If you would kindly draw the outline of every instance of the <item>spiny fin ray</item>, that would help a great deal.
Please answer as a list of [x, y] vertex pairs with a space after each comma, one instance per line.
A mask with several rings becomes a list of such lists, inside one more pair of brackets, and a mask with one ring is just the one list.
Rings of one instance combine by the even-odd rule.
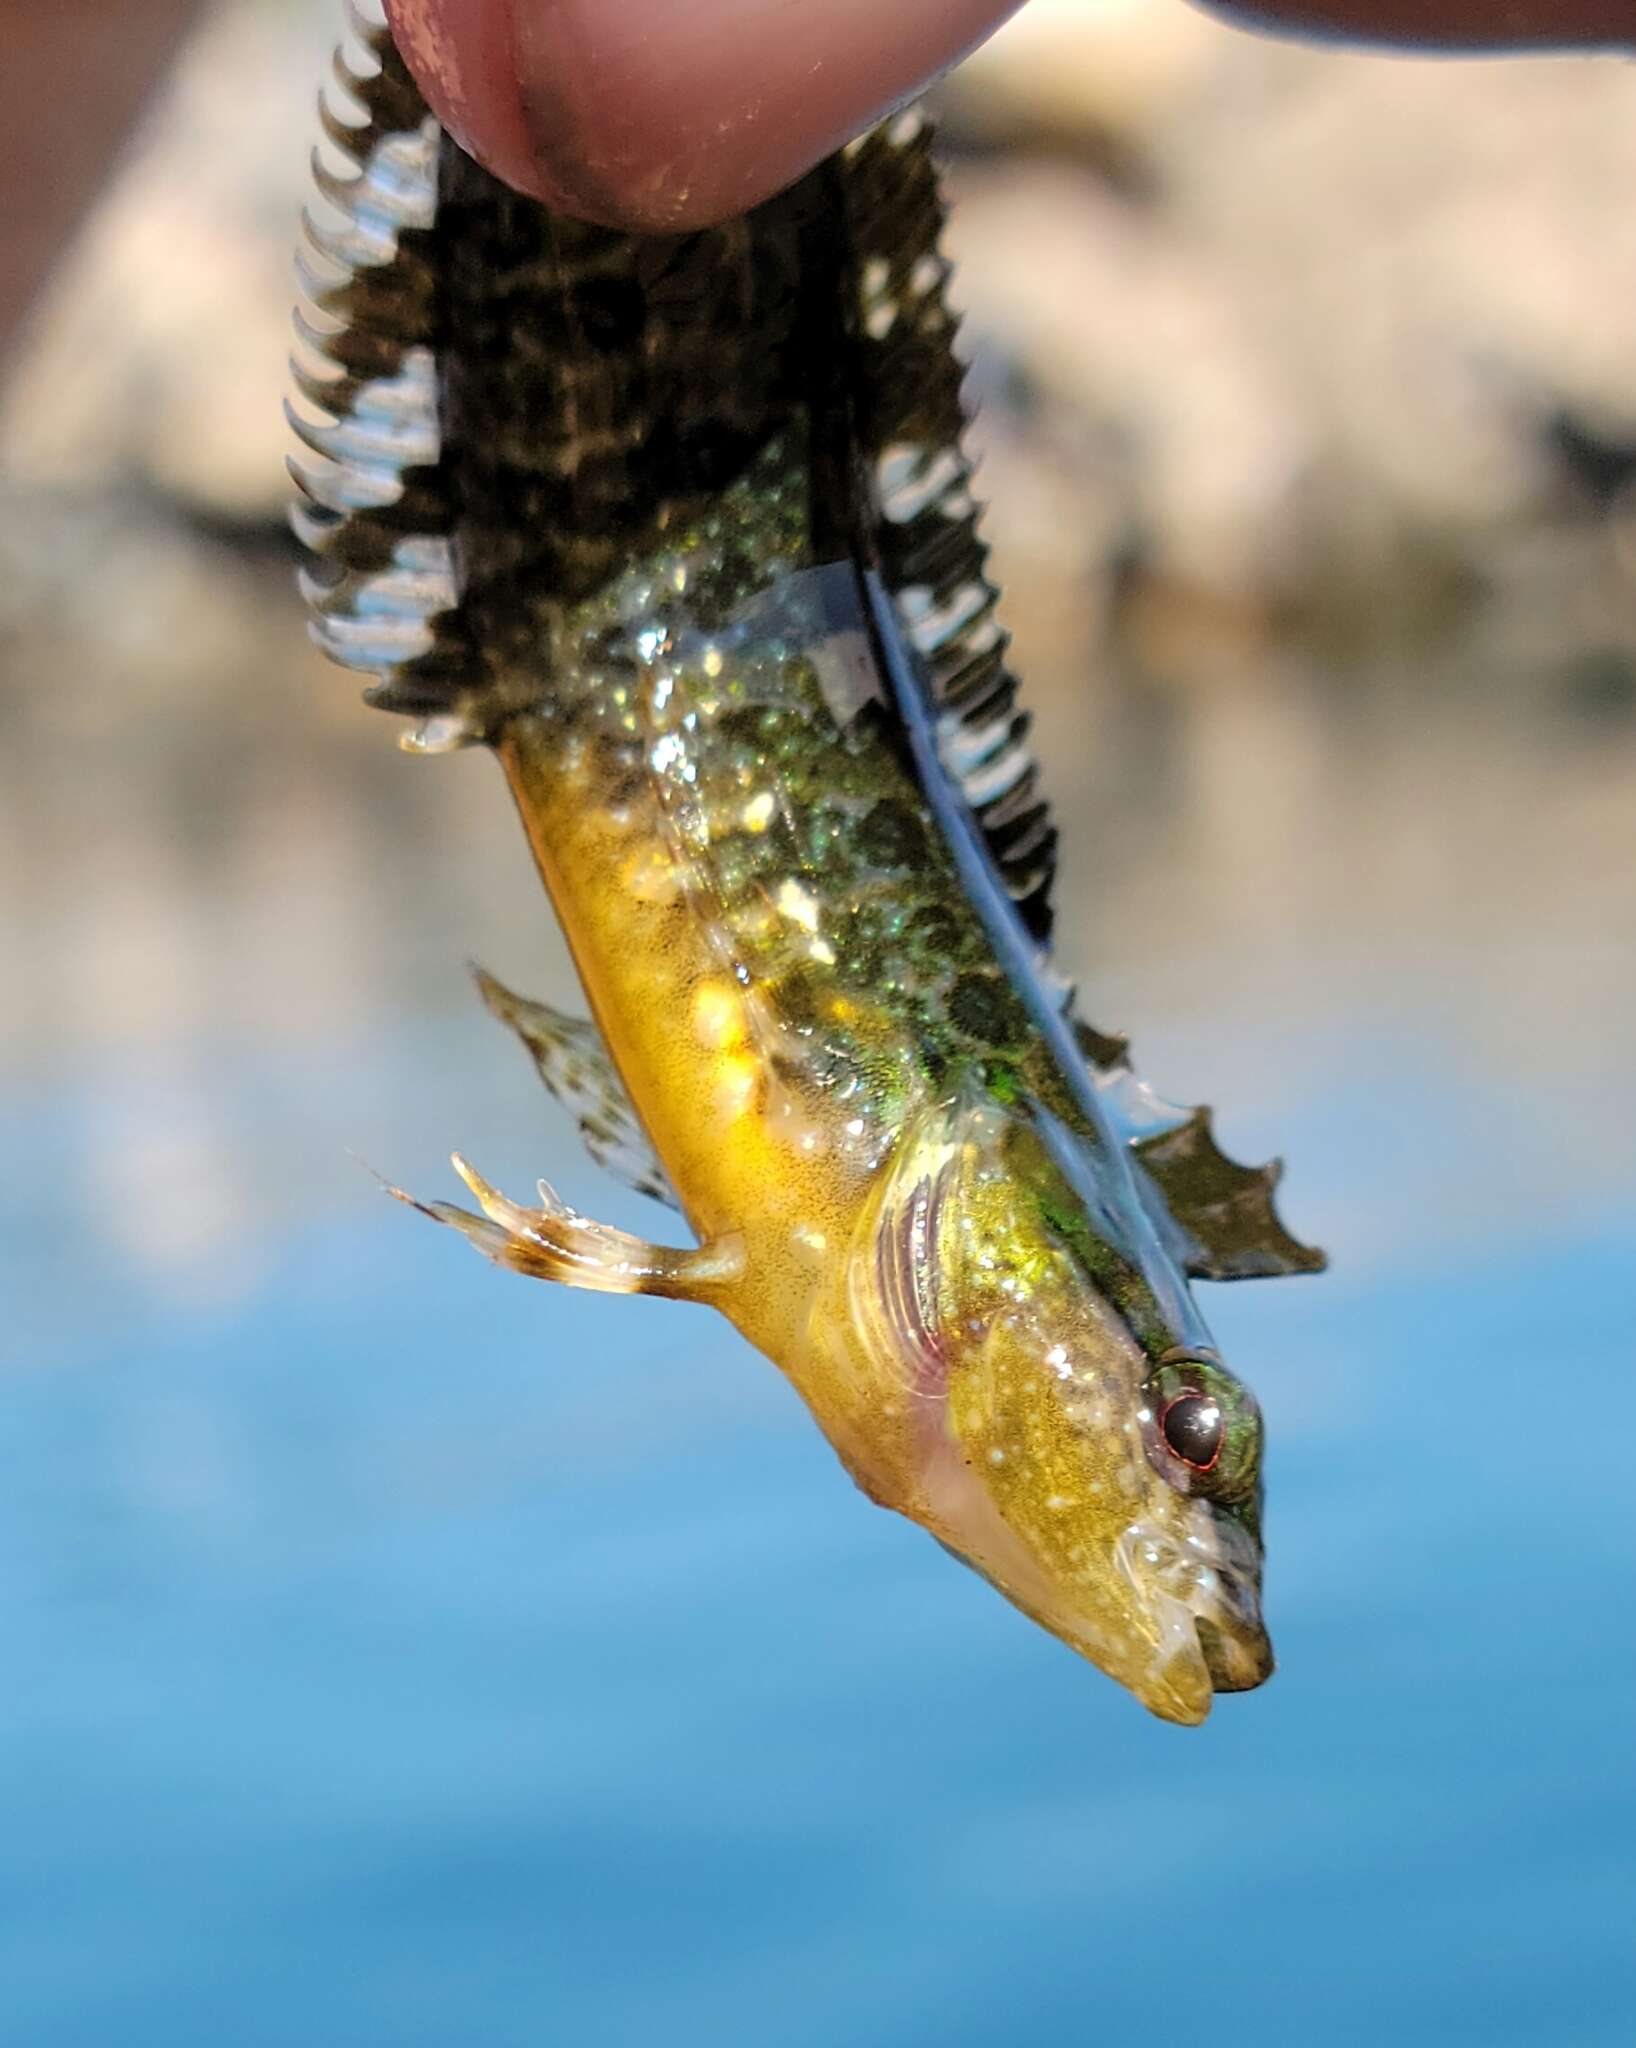
[[944, 212], [927, 124], [912, 111], [882, 124], [845, 152], [846, 178], [858, 281], [860, 437], [876, 476], [882, 568], [908, 638], [921, 656], [942, 758], [982, 830], [1002, 883], [1029, 933], [1042, 944], [1049, 940], [1056, 835], [1043, 805], [1012, 800], [1019, 789], [1033, 790], [1035, 773], [1024, 721], [1014, 716], [1015, 684], [1005, 664], [1005, 636], [993, 616], [1000, 595], [988, 576], [970, 462], [964, 451], [963, 369], [954, 347], [958, 323], [945, 294], [951, 267], [940, 246]]
[[314, 188], [339, 225], [304, 216], [306, 246], [296, 263], [308, 310], [297, 309], [293, 378], [301, 397], [323, 418], [289, 409], [293, 433], [318, 460], [291, 463], [302, 501], [291, 509], [292, 526], [314, 560], [305, 582], [315, 641], [336, 661], [372, 677], [368, 700], [397, 711], [453, 719], [483, 738], [483, 669], [459, 603], [452, 544], [453, 498], [443, 460], [436, 363], [442, 336], [436, 216], [440, 132], [384, 26], [348, 9], [357, 52], [337, 51], [334, 73], [348, 107], [322, 102], [323, 133], [348, 170], [340, 176], [314, 155]]

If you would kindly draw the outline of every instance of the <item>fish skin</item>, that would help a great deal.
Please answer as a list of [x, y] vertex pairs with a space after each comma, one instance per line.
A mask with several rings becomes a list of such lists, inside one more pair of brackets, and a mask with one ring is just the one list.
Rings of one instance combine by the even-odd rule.
[[[503, 188], [436, 130], [386, 39], [371, 36], [380, 74], [342, 67], [366, 121], [325, 130], [360, 166], [353, 184], [324, 181], [345, 225], [317, 238], [336, 268], [307, 287], [333, 332], [309, 325], [303, 395], [335, 417], [303, 432], [329, 469], [302, 474], [317, 637], [375, 679], [372, 700], [421, 718], [421, 750], [486, 743], [499, 759], [617, 1075], [581, 1058], [560, 1087], [561, 1019], [523, 1037], [590, 1133], [645, 1131], [699, 1248], [652, 1246], [576, 1215], [549, 1190], [525, 1210], [457, 1161], [484, 1214], [418, 1202], [512, 1269], [602, 1289], [709, 1301], [786, 1373], [864, 1491], [919, 1523], [1162, 1716], [1189, 1724], [1272, 1669], [1260, 1612], [1260, 1422], [1252, 1396], [1219, 1365], [1187, 1276], [1311, 1269], [1271, 1212], [1269, 1175], [1226, 1163], [1197, 1119], [1160, 1103], [1131, 1075], [1122, 1046], [1076, 1023], [1043, 959], [1055, 834], [1039, 797], [976, 530], [927, 129], [899, 116], [748, 216], [693, 236], [636, 237], [567, 220]], [[1210, 1467], [1186, 1465], [1164, 1432], [1180, 1400], [1214, 1403], [1220, 1447]]]

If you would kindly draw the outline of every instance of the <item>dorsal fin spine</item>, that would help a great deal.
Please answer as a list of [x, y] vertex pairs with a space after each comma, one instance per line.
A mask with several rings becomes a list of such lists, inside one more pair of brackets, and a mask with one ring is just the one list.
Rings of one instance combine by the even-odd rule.
[[939, 244], [944, 214], [927, 123], [915, 114], [886, 123], [849, 148], [844, 157], [859, 299], [860, 431], [865, 456], [874, 466], [881, 564], [906, 636], [920, 658], [933, 700], [940, 751], [986, 838], [1007, 891], [1036, 939], [1049, 935], [1053, 831], [1043, 815], [1018, 834], [1006, 800], [1037, 780], [1006, 659], [1006, 637], [995, 616], [1000, 594], [989, 578], [970, 461], [964, 450], [963, 368], [954, 349], [959, 321], [946, 300], [951, 267]]
[[293, 432], [317, 460], [290, 463], [301, 498], [291, 509], [292, 526], [314, 560], [303, 579], [316, 641], [333, 660], [371, 676], [370, 701], [399, 711], [452, 713], [468, 695], [476, 666], [457, 606], [452, 550], [453, 508], [442, 461], [436, 361], [439, 281], [431, 244], [436, 224], [439, 130], [385, 29], [347, 9], [355, 47], [335, 52], [334, 79], [362, 120], [340, 112], [329, 93], [319, 96], [322, 133], [347, 169], [339, 174], [314, 150], [314, 188], [338, 222], [330, 226], [306, 210], [296, 271], [308, 306], [296, 310], [292, 379], [306, 412], [287, 406]]

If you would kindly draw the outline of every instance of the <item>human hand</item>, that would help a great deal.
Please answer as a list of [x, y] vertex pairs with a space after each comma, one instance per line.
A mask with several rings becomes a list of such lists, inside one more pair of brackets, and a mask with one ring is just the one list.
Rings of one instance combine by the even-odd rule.
[[[660, 229], [706, 225], [772, 194], [874, 118], [911, 95], [1016, 12], [1023, 0], [600, 0], [385, 0], [400, 47], [444, 124], [500, 177], [570, 212], [614, 224]], [[1213, 12], [1251, 27], [1463, 48], [1636, 43], [1636, 0], [1243, 0], [1213, 0]]]
[[[440, 118], [501, 176], [572, 211], [652, 227], [703, 223], [770, 195], [871, 118], [917, 90], [1018, 9], [1015, 0], [742, 0], [386, 0], [404, 51]], [[11, 115], [0, 136], [0, 346], [113, 151], [196, 0], [10, 0], [5, 78]], [[1462, 47], [1636, 43], [1636, 0], [1204, 0], [1222, 17], [1249, 26]]]
[[739, 0], [386, 0], [395, 39], [444, 125], [495, 174], [569, 212], [615, 225], [667, 230], [709, 224], [768, 197], [972, 48], [1022, 4], [1020, 0]]

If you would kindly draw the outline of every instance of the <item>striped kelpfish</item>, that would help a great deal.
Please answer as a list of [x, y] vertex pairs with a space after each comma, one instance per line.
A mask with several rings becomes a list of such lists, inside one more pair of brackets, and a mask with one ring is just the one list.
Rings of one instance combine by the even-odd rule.
[[1262, 1426], [1253, 1396], [1220, 1362], [1188, 1283], [1317, 1269], [1273, 1214], [1274, 1169], [1246, 1170], [1218, 1152], [1206, 1113], [1168, 1107], [1133, 1076], [1124, 1044], [1083, 1024], [1047, 957], [1055, 833], [1038, 791], [971, 500], [937, 181], [924, 119], [896, 115], [755, 211], [702, 233], [643, 236], [579, 223], [505, 189], [439, 131], [384, 29], [353, 23], [363, 48], [337, 58], [344, 103], [322, 117], [346, 173], [315, 163], [335, 224], [309, 220], [296, 381], [310, 408], [294, 425], [318, 461], [296, 468], [317, 639], [372, 680], [369, 701], [414, 718], [417, 750], [484, 744], [498, 756], [573, 953], [594, 1022], [571, 1019], [480, 977], [488, 1006], [519, 1033], [601, 1163], [685, 1216], [694, 1244], [650, 1243], [574, 1212], [542, 1183], [537, 1207], [514, 1204], [456, 1157], [478, 1211], [418, 1204], [513, 1270], [606, 1292], [659, 1294], [716, 1307], [788, 1376], [862, 1489], [928, 1529], [1024, 1610], [1171, 1720], [1202, 1721], [1215, 1692], [1256, 1686], [1273, 1668], [1260, 1610]]

